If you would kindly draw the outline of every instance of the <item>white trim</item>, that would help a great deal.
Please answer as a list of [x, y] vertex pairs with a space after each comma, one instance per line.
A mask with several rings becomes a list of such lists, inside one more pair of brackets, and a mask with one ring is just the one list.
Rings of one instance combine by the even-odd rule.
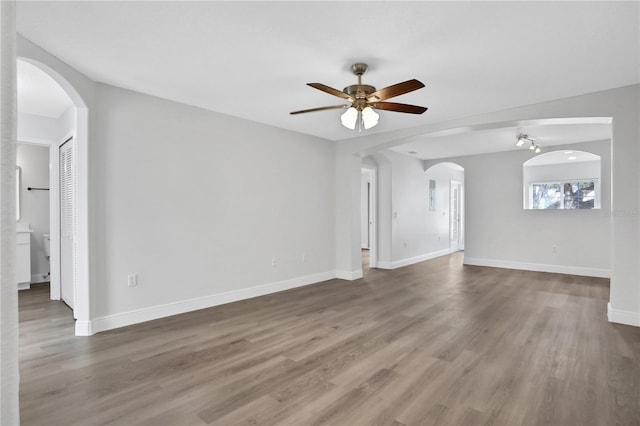
[[30, 289], [30, 283], [25, 282], [23, 283], [18, 283], [18, 289], [19, 291], [23, 290], [27, 290]]
[[89, 321], [76, 321], [76, 336], [88, 336], [98, 332], [126, 326], [161, 318], [193, 311], [256, 297], [333, 279], [337, 276], [335, 271], [328, 271], [277, 282], [236, 290], [159, 305], [105, 316]]
[[50, 176], [49, 186], [50, 224], [50, 255], [49, 259], [50, 273], [50, 300], [61, 300], [60, 263], [60, 207], [59, 184], [59, 142], [50, 146], [49, 156]]
[[611, 308], [611, 303], [609, 302], [607, 306], [608, 316], [608, 322], [623, 324], [633, 326], [640, 327], [640, 312], [624, 311]]
[[583, 276], [606, 278], [610, 278], [612, 272], [608, 269], [559, 265], [541, 264], [491, 259], [470, 258], [465, 256], [464, 261], [464, 265], [482, 266], [522, 270], [555, 273]]
[[448, 255], [452, 253], [449, 248], [444, 249], [409, 258], [399, 260], [391, 262], [378, 262], [378, 269], [394, 269], [410, 265], [432, 259], [443, 256]]
[[361, 268], [360, 270], [348, 271], [335, 270], [334, 278], [352, 281], [363, 277], [363, 272]]
[[94, 332], [92, 328], [92, 322], [90, 321], [84, 321], [76, 320], [75, 325], [75, 336], [90, 336], [94, 334]]

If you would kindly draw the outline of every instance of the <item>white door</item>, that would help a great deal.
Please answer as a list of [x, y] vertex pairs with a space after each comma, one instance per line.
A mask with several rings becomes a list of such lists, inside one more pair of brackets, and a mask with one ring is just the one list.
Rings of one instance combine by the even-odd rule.
[[60, 184], [59, 188], [60, 200], [60, 266], [61, 298], [67, 305], [73, 309], [75, 305], [74, 276], [73, 244], [74, 234], [74, 182], [73, 139], [70, 139], [60, 146], [59, 151]]
[[461, 245], [460, 243], [461, 237], [461, 182], [451, 181], [450, 198], [450, 251], [453, 252], [461, 250]]

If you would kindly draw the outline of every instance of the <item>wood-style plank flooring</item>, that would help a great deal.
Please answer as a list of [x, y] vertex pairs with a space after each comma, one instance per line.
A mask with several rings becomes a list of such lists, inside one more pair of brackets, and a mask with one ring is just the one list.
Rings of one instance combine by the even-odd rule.
[[640, 329], [606, 322], [609, 280], [462, 265], [461, 252], [392, 271], [367, 270], [364, 279], [351, 282], [336, 280], [102, 333], [89, 338], [73, 337], [73, 323], [67, 306], [48, 300], [48, 286], [20, 292], [20, 329], [21, 417], [23, 425], [234, 425], [238, 424], [331, 425], [591, 425], [640, 424]]

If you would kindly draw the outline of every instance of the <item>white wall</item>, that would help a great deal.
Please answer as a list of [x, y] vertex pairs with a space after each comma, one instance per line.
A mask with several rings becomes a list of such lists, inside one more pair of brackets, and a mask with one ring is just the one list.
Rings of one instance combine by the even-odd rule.
[[377, 179], [376, 183], [377, 189], [376, 199], [377, 203], [376, 210], [377, 261], [378, 268], [390, 268], [393, 261], [392, 252], [393, 241], [392, 226], [392, 165], [389, 159], [382, 153], [377, 153], [364, 159], [369, 159], [376, 164]]
[[33, 143], [39, 143], [44, 145], [59, 144], [69, 137], [75, 128], [76, 122], [76, 107], [71, 107], [58, 118], [53, 118], [24, 113], [18, 113], [18, 140]]
[[601, 156], [602, 170], [601, 180], [602, 196], [602, 210], [523, 210], [523, 179], [522, 164], [531, 157], [530, 150], [522, 150], [491, 154], [460, 157], [451, 160], [464, 167], [466, 179], [466, 230], [465, 263], [471, 264], [508, 267], [601, 276], [610, 276], [610, 219], [611, 191], [610, 142], [605, 141], [559, 146], [555, 148], [586, 151]]
[[49, 215], [49, 191], [27, 190], [28, 187], [49, 188], [49, 148], [45, 146], [18, 144], [17, 149], [17, 165], [21, 167], [21, 188], [20, 193], [21, 215], [19, 223], [28, 223], [33, 232], [31, 234], [31, 268], [32, 282], [40, 282], [49, 280], [42, 276], [49, 272], [49, 263], [44, 250], [43, 234], [50, 232]]
[[535, 182], [543, 182], [563, 180], [572, 180], [585, 178], [590, 179], [595, 178], [600, 180], [601, 174], [601, 161], [586, 161], [575, 163], [570, 162], [566, 163], [528, 166], [523, 167], [523, 176], [525, 185]]
[[[96, 317], [110, 317], [108, 325], [113, 325], [114, 316], [187, 300], [207, 297], [310, 276], [310, 281], [331, 278], [335, 272], [334, 207], [334, 143], [319, 139], [102, 84], [97, 84], [96, 134], [91, 152], [90, 167], [98, 213], [94, 216], [93, 237], [94, 255], [98, 262], [92, 289], [92, 311]], [[138, 287], [127, 287], [127, 274], [138, 273]], [[272, 267], [272, 258], [277, 258], [278, 266]]]

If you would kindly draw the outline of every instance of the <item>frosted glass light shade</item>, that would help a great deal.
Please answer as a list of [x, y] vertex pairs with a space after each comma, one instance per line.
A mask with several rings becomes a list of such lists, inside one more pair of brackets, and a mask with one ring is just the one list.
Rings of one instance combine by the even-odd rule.
[[341, 122], [344, 127], [354, 130], [356, 125], [356, 122], [358, 118], [358, 111], [353, 107], [349, 107], [341, 116]]
[[362, 119], [364, 124], [364, 128], [367, 129], [371, 128], [378, 124], [379, 118], [379, 114], [374, 111], [371, 107], [365, 107], [362, 111]]

